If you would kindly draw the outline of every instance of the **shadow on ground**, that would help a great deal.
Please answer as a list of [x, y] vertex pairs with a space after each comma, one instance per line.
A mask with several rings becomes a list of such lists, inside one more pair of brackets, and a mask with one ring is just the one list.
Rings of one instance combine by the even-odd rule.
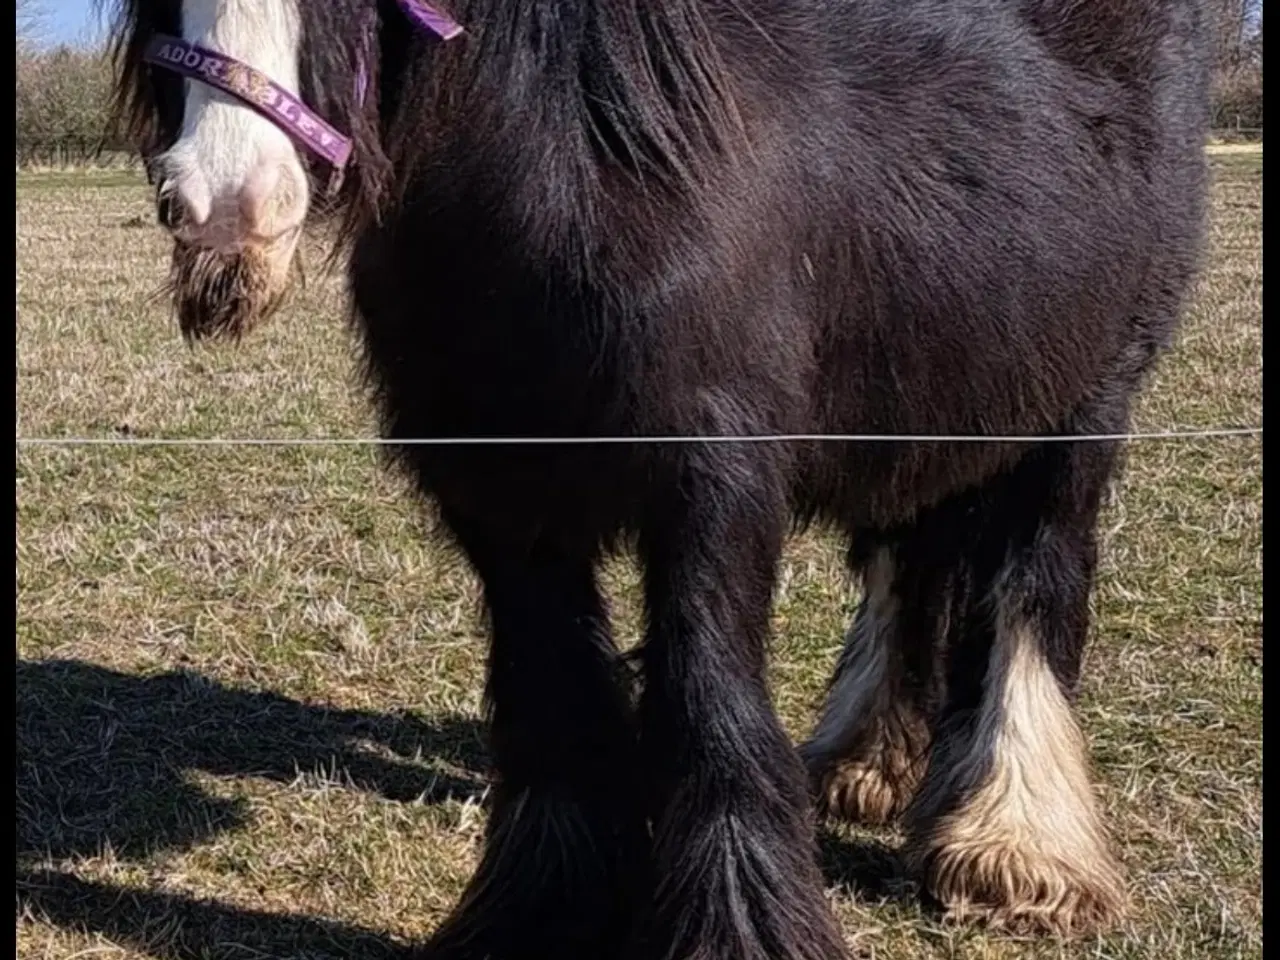
[[335, 921], [250, 910], [175, 895], [127, 889], [88, 881], [54, 870], [18, 869], [17, 880], [18, 910], [62, 928], [98, 933], [114, 942], [165, 960], [224, 960], [265, 957], [298, 960], [409, 960], [410, 949], [381, 934]]
[[909, 899], [917, 894], [914, 884], [908, 879], [898, 852], [887, 844], [877, 840], [845, 837], [823, 824], [817, 829], [817, 845], [820, 864], [826, 884], [843, 887], [846, 894], [861, 902], [896, 901]]
[[140, 678], [77, 661], [18, 661], [16, 668], [16, 837], [18, 909], [62, 927], [88, 930], [163, 958], [242, 956], [366, 958], [397, 956], [400, 949], [383, 935], [324, 920], [245, 910], [168, 894], [132, 890], [91, 882], [46, 867], [50, 860], [95, 856], [108, 847], [121, 859], [139, 860], [158, 851], [186, 849], [245, 822], [244, 804], [208, 794], [190, 781], [188, 770], [224, 776], [257, 776], [290, 783], [300, 774], [334, 770], [345, 786], [400, 801], [478, 798], [484, 788], [485, 755], [478, 721], [454, 716], [431, 718], [333, 709], [276, 695], [227, 687], [189, 671]]
[[17, 769], [17, 855], [59, 858], [96, 855], [107, 843], [119, 858], [133, 859], [162, 849], [181, 849], [244, 821], [240, 804], [206, 794], [183, 775], [190, 769], [222, 776], [257, 776], [290, 783], [300, 774], [336, 770], [347, 786], [399, 801], [477, 797], [483, 789], [484, 751], [478, 721], [452, 716], [424, 720], [408, 713], [396, 715], [341, 710], [299, 702], [273, 693], [238, 690], [185, 671], [142, 678], [75, 661], [18, 661], [16, 673]]

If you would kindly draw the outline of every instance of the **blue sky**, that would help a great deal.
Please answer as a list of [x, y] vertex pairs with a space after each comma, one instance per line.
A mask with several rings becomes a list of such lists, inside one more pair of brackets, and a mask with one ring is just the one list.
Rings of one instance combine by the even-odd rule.
[[42, 40], [51, 43], [71, 43], [97, 33], [98, 21], [95, 13], [93, 0], [37, 0], [37, 4], [41, 8]]
[[[93, 10], [93, 0], [38, 0], [43, 10], [44, 35], [41, 39], [51, 43], [70, 43], [87, 37], [98, 32], [99, 25]], [[1259, 0], [1255, 15], [1261, 13], [1262, 2]]]

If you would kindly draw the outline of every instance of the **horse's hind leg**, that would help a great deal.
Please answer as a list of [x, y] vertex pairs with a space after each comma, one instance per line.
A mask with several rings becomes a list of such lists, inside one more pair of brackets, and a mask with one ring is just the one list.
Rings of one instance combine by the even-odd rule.
[[928, 758], [929, 734], [925, 710], [935, 646], [933, 633], [940, 593], [921, 595], [918, 572], [904, 570], [898, 542], [861, 534], [854, 537], [859, 553], [851, 558], [854, 571], [861, 574], [863, 595], [829, 687], [817, 729], [799, 750], [808, 770], [811, 791], [820, 812], [855, 822], [885, 823], [900, 815], [912, 799]]
[[636, 779], [636, 745], [630, 707], [591, 558], [542, 541], [513, 540], [475, 520], [449, 515], [444, 516], [482, 578], [493, 633], [486, 693], [491, 751], [498, 778], [481, 862], [458, 907], [427, 945], [424, 955], [435, 960], [596, 960], [617, 955], [630, 924], [630, 908], [642, 891], [648, 843]]
[[909, 813], [908, 861], [923, 875], [926, 888], [955, 918], [969, 916], [1010, 928], [1077, 934], [1107, 926], [1121, 915], [1126, 900], [1122, 875], [1111, 851], [1092, 793], [1086, 745], [1072, 708], [1088, 626], [1088, 599], [1096, 564], [1094, 525], [1116, 454], [1111, 444], [1044, 444], [979, 495], [981, 523], [962, 561], [973, 585], [972, 599], [948, 633], [946, 703], [934, 727], [934, 741], [927, 773]]

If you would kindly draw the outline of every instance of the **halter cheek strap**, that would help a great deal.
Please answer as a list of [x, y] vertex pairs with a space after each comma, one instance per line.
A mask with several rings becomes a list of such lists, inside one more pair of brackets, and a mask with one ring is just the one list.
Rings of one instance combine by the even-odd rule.
[[437, 34], [443, 41], [451, 40], [463, 32], [461, 25], [425, 0], [398, 0], [398, 4], [406, 15], [428, 31]]
[[[218, 89], [258, 112], [313, 153], [327, 162], [333, 171], [328, 192], [335, 193], [353, 150], [353, 143], [294, 95], [260, 71], [231, 57], [177, 37], [155, 33], [144, 50], [143, 60]], [[423, 0], [397, 0], [404, 14], [421, 27], [444, 40], [453, 39], [463, 32], [463, 28], [443, 12]], [[362, 56], [356, 79], [357, 100], [363, 103], [369, 82]]]

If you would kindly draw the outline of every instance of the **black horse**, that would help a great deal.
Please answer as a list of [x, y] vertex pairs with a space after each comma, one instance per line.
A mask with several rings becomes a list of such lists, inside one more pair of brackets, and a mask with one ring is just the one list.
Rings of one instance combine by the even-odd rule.
[[[741, 439], [793, 434], [1064, 435], [1123, 433], [1141, 380], [1172, 336], [1199, 257], [1206, 184], [1206, 19], [1198, 0], [459, 0], [442, 5], [467, 31], [446, 42], [416, 27], [399, 2], [259, 0], [260, 19], [211, 0], [127, 0], [119, 28], [123, 100], [162, 159], [162, 188], [180, 244], [241, 258], [285, 235], [312, 206], [302, 167], [247, 110], [143, 65], [140, 50], [152, 31], [180, 32], [276, 76], [355, 140], [355, 165], [342, 192], [354, 317], [387, 438], [636, 438], [635, 442], [392, 447], [483, 580], [492, 629], [487, 699], [498, 782], [482, 862], [460, 905], [427, 946], [430, 957], [814, 960], [845, 955], [814, 864], [809, 793], [831, 814], [874, 821], [906, 814], [909, 863], [951, 913], [1069, 933], [1105, 927], [1124, 910], [1124, 884], [1092, 798], [1085, 744], [1071, 707], [1087, 632], [1098, 506], [1119, 454], [1115, 442], [841, 442]], [[797, 756], [773, 713], [764, 672], [771, 594], [788, 528], [813, 521], [843, 530], [865, 592], [816, 731]], [[631, 545], [644, 563], [647, 624], [638, 704], [614, 644], [595, 572], [604, 554]], [[282, 226], [245, 212], [276, 181]], [[717, 437], [717, 442], [655, 442], [644, 437]], [[192, 308], [198, 316], [220, 288], [205, 287]]]

